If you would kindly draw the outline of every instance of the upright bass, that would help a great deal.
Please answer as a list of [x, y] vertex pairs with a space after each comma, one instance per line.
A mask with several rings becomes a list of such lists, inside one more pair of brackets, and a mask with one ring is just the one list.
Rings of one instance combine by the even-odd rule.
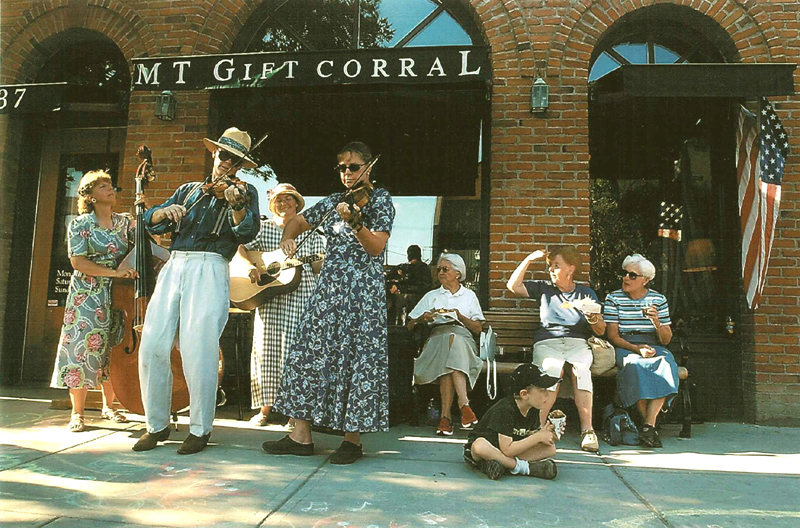
[[[138, 361], [139, 345], [148, 302], [155, 286], [157, 271], [169, 257], [169, 252], [154, 242], [145, 227], [144, 215], [145, 207], [140, 199], [136, 206], [136, 219], [134, 241], [134, 247], [120, 264], [121, 268], [134, 268], [139, 276], [133, 280], [115, 280], [113, 284], [112, 308], [122, 311], [124, 332], [122, 341], [112, 349], [109, 362], [110, 378], [118, 399], [123, 406], [130, 411], [139, 414], [144, 414], [139, 378]], [[171, 353], [171, 368], [173, 376], [171, 407], [173, 413], [189, 405], [189, 394], [183, 371], [179, 348], [173, 346]], [[135, 174], [136, 186], [136, 197], [142, 197], [147, 183], [155, 178], [152, 162], [151, 152], [147, 146], [141, 145], [137, 152], [140, 163]]]

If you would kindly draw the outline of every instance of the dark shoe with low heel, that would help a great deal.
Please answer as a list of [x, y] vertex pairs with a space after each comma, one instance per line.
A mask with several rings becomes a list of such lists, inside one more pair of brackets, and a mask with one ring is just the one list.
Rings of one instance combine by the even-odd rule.
[[641, 428], [641, 431], [639, 436], [640, 444], [646, 447], [655, 448], [661, 448], [662, 444], [656, 427], [646, 425]]
[[266, 453], [278, 455], [310, 456], [314, 454], [314, 446], [313, 442], [308, 444], [302, 444], [295, 441], [287, 435], [279, 441], [267, 441], [262, 443], [262, 448]]
[[194, 454], [203, 451], [206, 447], [210, 438], [211, 433], [201, 436], [196, 436], [190, 433], [181, 445], [177, 451], [178, 454]]
[[132, 450], [139, 452], [152, 450], [157, 446], [158, 442], [166, 441], [170, 435], [170, 427], [168, 426], [161, 431], [154, 433], [145, 432], [133, 446]]
[[351, 464], [363, 456], [363, 449], [361, 445], [357, 445], [351, 442], [345, 440], [337, 450], [333, 454], [330, 459], [331, 464], [344, 465]]

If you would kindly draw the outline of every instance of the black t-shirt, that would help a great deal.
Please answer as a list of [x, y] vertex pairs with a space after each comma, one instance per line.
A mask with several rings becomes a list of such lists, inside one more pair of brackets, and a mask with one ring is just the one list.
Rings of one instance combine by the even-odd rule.
[[530, 409], [527, 416], [522, 415], [513, 396], [507, 396], [499, 401], [486, 412], [475, 427], [469, 434], [468, 445], [472, 444], [474, 440], [481, 437], [486, 439], [493, 445], [499, 448], [498, 433], [510, 437], [515, 442], [528, 436], [529, 432], [537, 430], [540, 426], [539, 411], [535, 408]]
[[404, 275], [404, 280], [399, 286], [401, 293], [420, 295], [420, 296], [426, 293], [432, 289], [431, 272], [427, 264], [418, 260], [400, 265]]

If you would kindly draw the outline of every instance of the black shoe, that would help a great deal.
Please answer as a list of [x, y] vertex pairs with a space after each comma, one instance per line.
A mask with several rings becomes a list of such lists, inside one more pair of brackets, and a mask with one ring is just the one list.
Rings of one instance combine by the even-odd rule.
[[151, 450], [156, 447], [158, 442], [166, 441], [170, 435], [170, 427], [168, 426], [161, 431], [154, 433], [145, 432], [135, 444], [131, 449], [138, 452]]
[[655, 448], [660, 448], [663, 446], [656, 428], [652, 426], [645, 425], [642, 428], [639, 436], [640, 444], [646, 447]]
[[314, 454], [314, 446], [313, 442], [308, 444], [301, 444], [291, 439], [289, 435], [287, 435], [279, 441], [266, 441], [262, 443], [262, 448], [266, 453], [278, 455], [310, 456]]
[[361, 445], [357, 445], [351, 442], [345, 440], [337, 450], [333, 454], [330, 459], [330, 463], [340, 465], [351, 464], [363, 456], [363, 450]]
[[183, 442], [177, 451], [178, 454], [194, 454], [203, 451], [206, 447], [210, 438], [211, 433], [201, 436], [196, 436], [190, 433]]
[[482, 460], [479, 466], [480, 470], [491, 480], [497, 480], [505, 473], [506, 469], [502, 464], [495, 460]]
[[529, 461], [530, 476], [543, 479], [551, 480], [556, 478], [557, 474], [557, 466], [554, 460], [549, 459], [538, 461]]

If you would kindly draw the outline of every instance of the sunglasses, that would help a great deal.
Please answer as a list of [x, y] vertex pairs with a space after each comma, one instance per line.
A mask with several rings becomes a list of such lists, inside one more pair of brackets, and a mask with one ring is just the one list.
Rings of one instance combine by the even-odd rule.
[[632, 280], [634, 280], [640, 277], [644, 277], [644, 275], [638, 274], [634, 272], [630, 271], [624, 271], [621, 273], [621, 277], [625, 277], [626, 276]]
[[360, 168], [367, 164], [365, 163], [360, 164], [356, 163], [349, 164], [340, 164], [333, 168], [341, 173], [345, 173], [349, 169], [353, 173], [357, 172]]
[[441, 272], [446, 273], [452, 270], [452, 268], [439, 266], [441, 267], [439, 267], [436, 268], [437, 272]]
[[234, 163], [238, 162], [242, 157], [231, 153], [228, 151], [221, 148], [218, 152], [218, 157], [221, 162], [231, 161]]

